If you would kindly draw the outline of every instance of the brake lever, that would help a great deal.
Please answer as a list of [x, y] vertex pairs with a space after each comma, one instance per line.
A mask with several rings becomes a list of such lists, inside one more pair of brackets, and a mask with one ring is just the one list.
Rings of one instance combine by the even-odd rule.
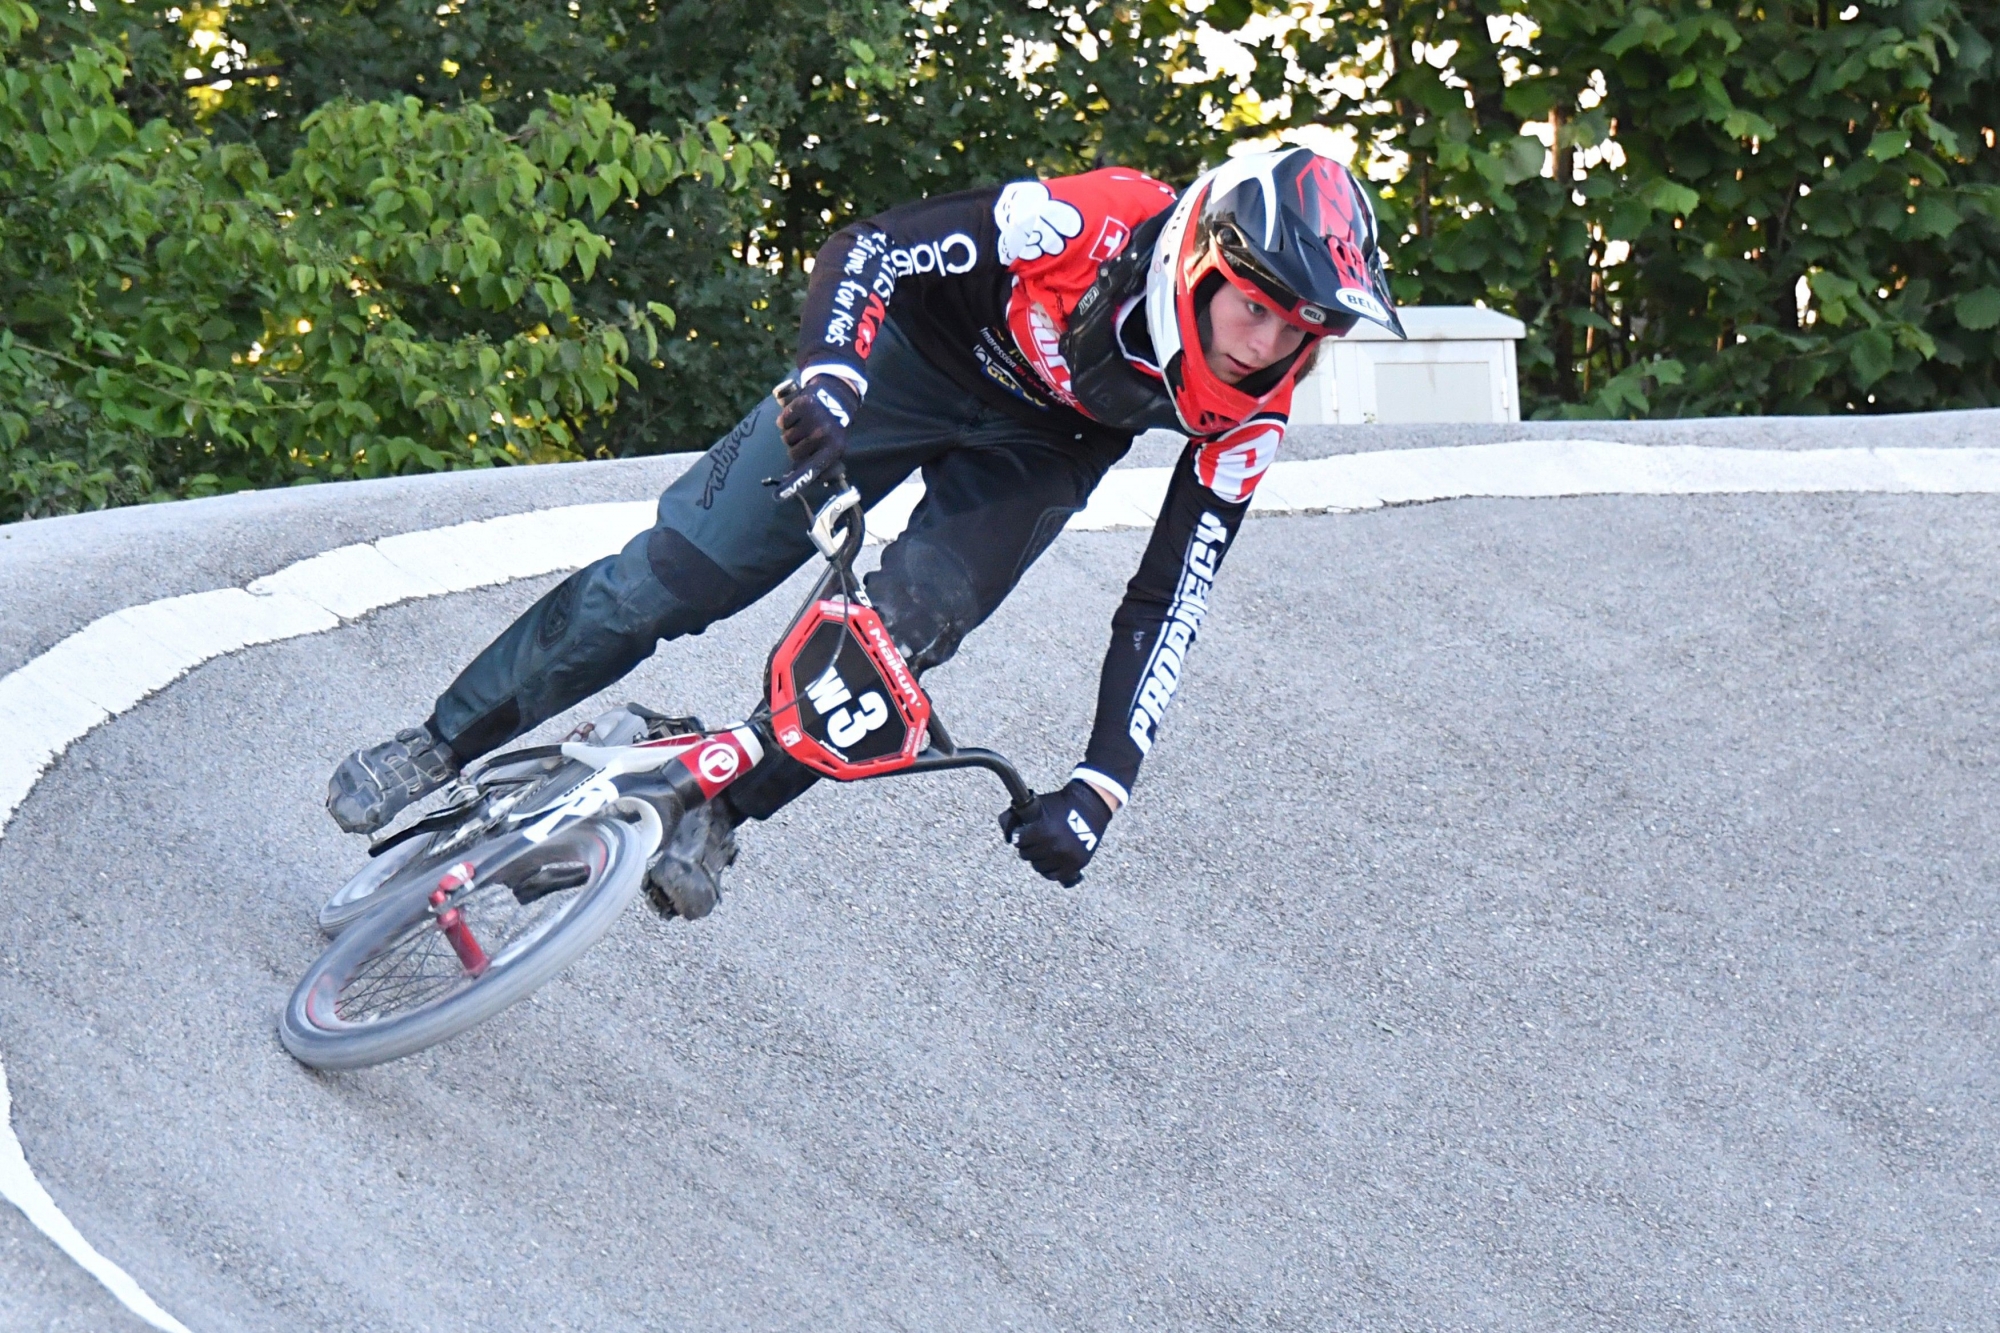
[[[835, 524], [844, 516], [860, 508], [863, 499], [853, 486], [846, 486], [825, 503], [813, 517], [809, 531], [812, 542], [823, 556], [830, 560], [838, 560], [851, 540], [850, 532], [844, 528], [836, 533]], [[858, 515], [852, 521], [858, 524], [866, 521]]]

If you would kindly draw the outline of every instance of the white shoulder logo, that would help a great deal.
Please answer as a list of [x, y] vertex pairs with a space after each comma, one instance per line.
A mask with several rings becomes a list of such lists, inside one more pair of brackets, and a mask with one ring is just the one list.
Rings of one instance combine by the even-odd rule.
[[1077, 237], [1083, 229], [1083, 214], [1071, 204], [1054, 198], [1043, 182], [1033, 180], [1014, 182], [1003, 189], [993, 209], [998, 232], [998, 259], [1004, 265], [1062, 254], [1069, 239]]

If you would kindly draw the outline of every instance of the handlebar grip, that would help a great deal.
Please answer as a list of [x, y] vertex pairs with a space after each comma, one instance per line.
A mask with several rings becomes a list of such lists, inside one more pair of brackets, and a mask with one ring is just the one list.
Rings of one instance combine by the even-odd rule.
[[[849, 485], [843, 462], [838, 460], [816, 478], [812, 479], [815, 484], [826, 487], [826, 493], [837, 494]], [[797, 378], [788, 376], [773, 387], [772, 396], [780, 405], [780, 411], [804, 390]], [[768, 478], [765, 484], [772, 485], [778, 479]]]

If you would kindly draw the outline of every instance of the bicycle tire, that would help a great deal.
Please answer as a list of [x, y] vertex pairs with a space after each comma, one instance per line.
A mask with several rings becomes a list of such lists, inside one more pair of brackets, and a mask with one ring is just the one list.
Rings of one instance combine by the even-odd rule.
[[[523, 932], [493, 949], [484, 971], [451, 970], [458, 959], [432, 906], [433, 880], [421, 876], [393, 890], [340, 933], [301, 978], [279, 1019], [279, 1036], [286, 1050], [307, 1066], [330, 1071], [362, 1068], [413, 1054], [464, 1032], [525, 998], [572, 963], [606, 933], [643, 884], [648, 862], [668, 834], [652, 805], [625, 799], [615, 809], [567, 824], [535, 843], [516, 832], [483, 839], [465, 849], [459, 860], [476, 868], [460, 904], [468, 925], [486, 930], [516, 909]], [[510, 908], [513, 879], [580, 853], [591, 870], [588, 881]], [[407, 993], [421, 998], [403, 1010], [394, 1006]]]
[[383, 900], [384, 895], [395, 890], [408, 871], [420, 873], [427, 868], [425, 853], [437, 840], [435, 833], [413, 838], [397, 845], [372, 858], [322, 905], [318, 913], [318, 925], [325, 936], [335, 936]]

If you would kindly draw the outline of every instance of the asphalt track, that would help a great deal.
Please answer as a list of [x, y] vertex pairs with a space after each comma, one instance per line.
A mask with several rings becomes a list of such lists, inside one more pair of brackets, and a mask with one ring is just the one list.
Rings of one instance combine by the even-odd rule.
[[[1988, 1328], [2000, 1323], [2000, 1085], [1994, 788], [2000, 496], [1751, 495], [1482, 499], [1250, 523], [1231, 557], [1166, 737], [1080, 890], [1034, 881], [991, 832], [999, 790], [962, 775], [819, 790], [747, 837], [724, 907], [694, 928], [640, 910], [537, 999], [439, 1051], [360, 1075], [313, 1075], [278, 1049], [272, 1018], [318, 941], [309, 914], [354, 851], [317, 805], [331, 760], [405, 720], [550, 577], [387, 607], [348, 625], [219, 657], [69, 746], [0, 837], [0, 1049], [26, 1162], [80, 1233], [189, 1329], [1828, 1328]], [[169, 594], [236, 585], [338, 544], [550, 503], [643, 497], [673, 463], [466, 478], [18, 526], [0, 547], [7, 671], [109, 610]], [[1071, 532], [932, 686], [957, 734], [1004, 748], [1045, 783], [1076, 757], [1109, 615], [1143, 538]], [[0, 1207], [0, 1329], [145, 1327], [17, 1211]], [[790, 604], [785, 595], [642, 666], [613, 697], [730, 715]], [[2000, 444], [1991, 416], [1878, 427], [1897, 440], [1949, 423], [1963, 444]]]

